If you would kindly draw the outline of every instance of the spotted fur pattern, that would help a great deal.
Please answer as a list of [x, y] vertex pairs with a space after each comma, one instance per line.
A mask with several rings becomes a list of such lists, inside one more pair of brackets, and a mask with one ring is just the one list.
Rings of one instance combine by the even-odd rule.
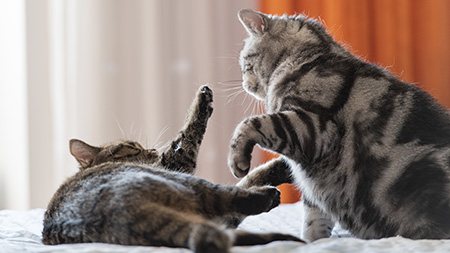
[[49, 203], [45, 216], [43, 233], [43, 243], [51, 244], [98, 242], [128, 245], [143, 245], [191, 248], [194, 252], [227, 252], [232, 245], [243, 245], [262, 244], [277, 240], [299, 240], [293, 236], [274, 233], [254, 234], [227, 228], [235, 228], [244, 217], [267, 211], [280, 204], [279, 191], [273, 186], [255, 187], [234, 187], [215, 184], [194, 176], [197, 153], [201, 143], [208, 119], [212, 112], [212, 91], [204, 85], [199, 91], [183, 129], [160, 155], [155, 149], [144, 149], [139, 143], [132, 141], [121, 141], [96, 148], [76, 139], [70, 140], [70, 151], [80, 164], [80, 171], [62, 184]]
[[[238, 15], [249, 35], [239, 58], [243, 76], [243, 87], [248, 93], [265, 102], [267, 114], [247, 118], [238, 125], [232, 138], [228, 165], [237, 177], [245, 177], [239, 185], [276, 185], [283, 182], [294, 182], [302, 190], [305, 209], [303, 237], [310, 241], [329, 236], [334, 224], [338, 222], [356, 236], [362, 238], [379, 238], [399, 235], [413, 239], [428, 238], [433, 239], [450, 238], [450, 114], [428, 94], [412, 84], [403, 82], [384, 69], [361, 60], [334, 41], [319, 22], [301, 15], [295, 16], [272, 16], [249, 10], [241, 10]], [[255, 144], [279, 154], [280, 158], [258, 167], [248, 175], [252, 149]]]

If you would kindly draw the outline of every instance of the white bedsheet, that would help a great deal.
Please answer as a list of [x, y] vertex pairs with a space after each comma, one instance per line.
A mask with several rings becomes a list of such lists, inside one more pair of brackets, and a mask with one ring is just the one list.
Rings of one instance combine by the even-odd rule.
[[[45, 210], [41, 209], [35, 209], [27, 211], [0, 210], [0, 252], [58, 252], [89, 253], [96, 252], [100, 253], [107, 252], [115, 253], [128, 252], [136, 253], [145, 252], [160, 252], [164, 253], [191, 252], [186, 249], [159, 247], [125, 246], [98, 243], [84, 244], [71, 244], [51, 246], [43, 245], [41, 241], [42, 220]], [[306, 245], [298, 242], [275, 242], [265, 245], [246, 247], [233, 247], [232, 253], [254, 253], [258, 252], [271, 253], [288, 252], [303, 253], [355, 252], [384, 252], [388, 253], [397, 252], [405, 253], [416, 252], [450, 252], [450, 240], [412, 240], [399, 237], [395, 237], [378, 240], [364, 240], [353, 238], [345, 231], [338, 228], [333, 231], [332, 238], [319, 240]], [[287, 233], [299, 236], [301, 220], [301, 203], [281, 205], [270, 212], [255, 216], [249, 217], [240, 225], [239, 229], [257, 232], [278, 232]]]

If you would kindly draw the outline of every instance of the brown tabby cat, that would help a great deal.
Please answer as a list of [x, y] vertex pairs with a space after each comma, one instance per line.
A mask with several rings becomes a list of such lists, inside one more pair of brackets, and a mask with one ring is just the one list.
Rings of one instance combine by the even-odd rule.
[[48, 244], [98, 242], [129, 245], [145, 245], [189, 248], [196, 252], [227, 252], [232, 245], [243, 245], [262, 244], [277, 240], [299, 240], [293, 236], [278, 234], [255, 234], [223, 228], [223, 224], [235, 228], [243, 217], [267, 211], [280, 204], [279, 191], [273, 187], [251, 187], [247, 189], [215, 184], [194, 176], [197, 155], [212, 109], [212, 91], [204, 85], [198, 93], [184, 127], [164, 152], [159, 155], [155, 149], [146, 150], [138, 143], [131, 141], [122, 141], [100, 147], [94, 147], [76, 139], [70, 140], [70, 151], [80, 164], [80, 171], [65, 181], [57, 191], [49, 203], [45, 216], [43, 233], [43, 243]]

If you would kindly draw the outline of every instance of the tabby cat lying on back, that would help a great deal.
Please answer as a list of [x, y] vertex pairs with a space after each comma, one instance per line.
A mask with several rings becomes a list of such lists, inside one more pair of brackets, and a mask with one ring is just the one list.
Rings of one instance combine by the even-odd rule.
[[[302, 16], [271, 16], [250, 10], [241, 10], [238, 15], [249, 35], [239, 58], [243, 76], [243, 89], [265, 103], [267, 114], [246, 118], [236, 129], [231, 142], [229, 165], [236, 176], [244, 178], [239, 185], [275, 185], [285, 182], [293, 182], [301, 188], [305, 209], [303, 238], [311, 241], [328, 236], [336, 221], [359, 238], [379, 238], [399, 235], [410, 238], [450, 238], [450, 114], [429, 95], [417, 87], [401, 81], [386, 70], [360, 60], [334, 41], [319, 22]], [[252, 149], [255, 144], [280, 154], [279, 158], [257, 168], [248, 175]]]
[[98, 242], [128, 245], [143, 245], [181, 247], [189, 248], [196, 252], [227, 252], [231, 245], [243, 245], [262, 244], [277, 240], [299, 240], [293, 236], [278, 234], [255, 234], [223, 228], [220, 224], [235, 228], [241, 219], [247, 216], [267, 211], [280, 204], [279, 191], [272, 186], [246, 188], [218, 185], [191, 175], [195, 169], [197, 153], [206, 129], [207, 122], [212, 112], [212, 91], [204, 85], [198, 93], [184, 127], [177, 137], [165, 151], [159, 154], [153, 149], [147, 150], [134, 141], [123, 141], [100, 147], [93, 147], [79, 140], [70, 140], [70, 151], [80, 164], [80, 171], [65, 181], [52, 198], [45, 214], [43, 234], [43, 243], [48, 244]]

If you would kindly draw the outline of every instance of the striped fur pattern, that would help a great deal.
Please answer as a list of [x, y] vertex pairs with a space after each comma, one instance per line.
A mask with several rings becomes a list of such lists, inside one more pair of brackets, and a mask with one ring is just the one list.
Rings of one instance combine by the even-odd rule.
[[[248, 93], [265, 102], [267, 114], [247, 118], [238, 125], [232, 138], [228, 164], [236, 177], [245, 177], [239, 185], [277, 185], [284, 182], [293, 182], [301, 189], [305, 208], [303, 238], [312, 241], [329, 236], [336, 221], [359, 238], [381, 238], [399, 235], [410, 238], [450, 238], [450, 114], [428, 94], [412, 84], [403, 82], [384, 69], [361, 60], [334, 41], [319, 22], [301, 15], [295, 16], [272, 16], [249, 10], [241, 10], [238, 15], [249, 35], [239, 58], [243, 76], [243, 87]], [[256, 144], [282, 156], [249, 172], [252, 148]]]
[[155, 149], [144, 149], [139, 143], [132, 141], [121, 141], [100, 147], [95, 147], [74, 139], [69, 142], [72, 155], [80, 162], [80, 171], [65, 181], [52, 198], [45, 214], [43, 234], [43, 243], [51, 244], [98, 242], [128, 245], [143, 245], [191, 248], [194, 252], [227, 252], [232, 245], [243, 245], [262, 244], [277, 240], [299, 240], [292, 236], [274, 233], [256, 234], [233, 230], [244, 217], [267, 211], [280, 204], [279, 191], [273, 186], [255, 187], [241, 187], [218, 185], [194, 176], [197, 153], [206, 129], [207, 122], [212, 112], [212, 91], [206, 85], [199, 90], [184, 127], [168, 148], [159, 154]]

